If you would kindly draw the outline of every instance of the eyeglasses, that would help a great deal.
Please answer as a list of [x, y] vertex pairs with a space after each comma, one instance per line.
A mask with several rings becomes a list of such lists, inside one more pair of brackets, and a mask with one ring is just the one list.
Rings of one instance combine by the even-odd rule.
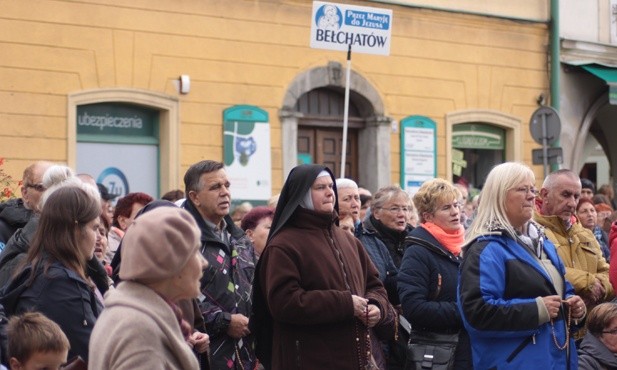
[[614, 329], [610, 330], [604, 331], [601, 333], [605, 334], [607, 334], [616, 335], [617, 333], [617, 329]]
[[381, 208], [388, 212], [394, 214], [399, 214], [401, 211], [405, 213], [409, 212], [410, 208], [406, 207], [392, 207], [388, 208]]
[[37, 184], [26, 184], [25, 187], [28, 188], [32, 188], [36, 190], [37, 191], [42, 192], [46, 190], [43, 184], [39, 183]]
[[526, 186], [523, 186], [515, 188], [515, 191], [527, 194], [527, 193], [531, 193], [532, 195], [536, 195], [537, 193], [537, 189], [534, 187]]

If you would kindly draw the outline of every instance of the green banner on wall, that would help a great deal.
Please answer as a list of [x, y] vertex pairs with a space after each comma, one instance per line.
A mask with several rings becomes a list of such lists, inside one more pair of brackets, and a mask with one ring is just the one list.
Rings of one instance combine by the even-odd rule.
[[121, 103], [99, 103], [95, 104], [81, 105], [77, 107], [77, 134], [81, 135], [135, 137], [150, 138], [158, 139], [158, 122], [159, 112], [155, 110], [143, 107]]
[[453, 126], [452, 141], [452, 145], [454, 148], [465, 149], [478, 149], [501, 150], [505, 149], [505, 130], [494, 126], [476, 123], [466, 123]]

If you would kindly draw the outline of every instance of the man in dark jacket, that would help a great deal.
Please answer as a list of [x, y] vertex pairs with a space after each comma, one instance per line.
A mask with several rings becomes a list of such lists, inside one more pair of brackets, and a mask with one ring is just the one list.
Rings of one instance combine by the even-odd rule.
[[229, 189], [230, 185], [223, 163], [205, 160], [191, 166], [184, 176], [186, 199], [183, 207], [193, 215], [202, 232], [201, 239], [201, 251], [209, 264], [203, 275], [201, 287], [200, 307], [206, 323], [206, 327], [211, 340], [210, 351], [211, 368], [216, 369], [238, 368], [253, 369], [255, 365], [255, 359], [249, 327], [249, 317], [251, 310], [251, 288], [255, 266], [255, 258], [252, 246], [242, 230], [237, 227], [229, 215], [231, 201]]
[[0, 250], [2, 250], [12, 235], [19, 229], [25, 226], [32, 216], [33, 212], [36, 208], [43, 192], [45, 190], [42, 184], [42, 178], [46, 169], [50, 167], [52, 163], [43, 161], [39, 161], [30, 165], [24, 170], [21, 189], [22, 198], [9, 200], [0, 204]]

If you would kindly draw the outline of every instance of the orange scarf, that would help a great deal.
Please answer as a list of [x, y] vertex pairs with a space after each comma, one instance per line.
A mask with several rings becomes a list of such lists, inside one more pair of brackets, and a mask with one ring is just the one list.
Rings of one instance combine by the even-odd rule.
[[451, 232], [447, 232], [437, 225], [431, 222], [425, 222], [420, 225], [432, 235], [443, 246], [449, 251], [456, 256], [460, 254], [462, 246], [464, 242], [464, 227], [461, 225], [457, 231]]

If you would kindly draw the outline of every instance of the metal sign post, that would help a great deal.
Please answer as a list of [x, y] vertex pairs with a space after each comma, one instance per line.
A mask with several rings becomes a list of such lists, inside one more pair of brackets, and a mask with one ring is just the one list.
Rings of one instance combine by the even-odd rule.
[[389, 55], [392, 25], [392, 10], [361, 6], [314, 1], [311, 22], [311, 37], [310, 44], [311, 48], [315, 48], [340, 51], [347, 50], [347, 61], [342, 145], [340, 177], [345, 178], [345, 161], [346, 157], [350, 85], [351, 63], [351, 49], [353, 44], [354, 51], [368, 54]]
[[343, 129], [341, 161], [340, 178], [345, 178], [345, 167], [346, 151], [347, 141], [348, 125], [349, 105], [350, 83], [351, 61], [351, 44], [349, 44], [347, 55], [346, 84], [345, 82], [344, 112]]
[[544, 175], [545, 179], [549, 172], [548, 155], [548, 148], [547, 131], [546, 114], [542, 114], [542, 143], [543, 159]]
[[532, 152], [532, 160], [533, 164], [543, 164], [544, 170], [544, 178], [550, 173], [549, 164], [562, 164], [562, 148], [549, 148], [549, 146], [557, 141], [560, 135], [561, 127], [560, 118], [557, 111], [550, 107], [546, 106], [542, 106], [535, 111], [532, 115], [530, 123], [530, 130], [532, 137], [537, 143], [542, 145], [542, 149], [534, 149]]

